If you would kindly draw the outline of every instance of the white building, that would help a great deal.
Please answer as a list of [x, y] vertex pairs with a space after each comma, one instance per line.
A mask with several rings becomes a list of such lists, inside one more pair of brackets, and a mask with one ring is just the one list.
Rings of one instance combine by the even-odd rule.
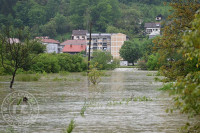
[[52, 39], [49, 39], [49, 37], [38, 37], [35, 39], [41, 39], [39, 40], [43, 43], [42, 44], [46, 45], [46, 52], [49, 53], [59, 53], [63, 50], [62, 49], [60, 45], [60, 42], [56, 40]]
[[87, 35], [88, 31], [86, 30], [73, 30], [72, 33], [72, 40], [87, 40]]
[[153, 32], [158, 32], [160, 35], [161, 28], [161, 24], [159, 23], [145, 23], [145, 27], [144, 25], [145, 29], [145, 30], [147, 34], [151, 34]]

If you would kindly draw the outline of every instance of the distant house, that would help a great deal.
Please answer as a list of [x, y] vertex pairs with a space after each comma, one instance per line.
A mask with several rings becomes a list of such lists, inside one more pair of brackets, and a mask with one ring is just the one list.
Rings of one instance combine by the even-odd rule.
[[160, 13], [157, 17], [156, 15], [156, 21], [161, 21], [163, 17]]
[[147, 34], [151, 34], [153, 32], [158, 32], [160, 35], [161, 25], [160, 23], [145, 23], [145, 27], [144, 25], [145, 29], [145, 31]]
[[88, 31], [86, 30], [73, 30], [72, 33], [72, 40], [86, 40], [87, 39], [87, 35]]
[[36, 39], [40, 39], [40, 41], [43, 42], [41, 43], [46, 45], [46, 52], [49, 53], [60, 53], [61, 51], [60, 42], [56, 40], [52, 39], [51, 39], [48, 37], [36, 37]]
[[69, 44], [71, 45], [65, 45], [62, 51], [63, 53], [76, 54], [82, 52], [82, 51], [86, 51], [86, 45], [80, 44], [82, 45], [75, 45]]

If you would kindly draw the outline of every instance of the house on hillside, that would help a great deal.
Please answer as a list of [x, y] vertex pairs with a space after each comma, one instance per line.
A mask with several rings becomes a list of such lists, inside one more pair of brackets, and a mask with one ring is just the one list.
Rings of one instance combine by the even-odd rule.
[[69, 44], [71, 45], [65, 45], [62, 51], [63, 53], [76, 54], [77, 54], [83, 51], [86, 51], [86, 45], [80, 44], [82, 45], [75, 45]]
[[52, 39], [51, 39], [48, 37], [36, 37], [36, 39], [39, 39], [42, 43], [42, 44], [46, 45], [46, 52], [49, 53], [60, 53], [61, 51], [60, 42], [56, 40]]
[[163, 17], [160, 13], [157, 17], [156, 15], [156, 21], [160, 21], [164, 18]]
[[145, 23], [145, 27], [144, 25], [146, 34], [148, 34], [148, 35], [152, 33], [153, 32], [158, 32], [160, 36], [161, 26], [161, 24], [159, 23]]
[[86, 40], [87, 39], [87, 35], [88, 31], [86, 30], [73, 30], [72, 33], [72, 40]]

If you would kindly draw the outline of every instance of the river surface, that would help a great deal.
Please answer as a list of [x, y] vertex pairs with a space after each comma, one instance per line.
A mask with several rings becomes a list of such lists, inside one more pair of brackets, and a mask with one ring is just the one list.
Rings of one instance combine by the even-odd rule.
[[[124, 69], [120, 68], [107, 73], [107, 76], [102, 77], [102, 81], [96, 86], [89, 84], [87, 77], [80, 73], [71, 73], [68, 75], [51, 74], [43, 75], [39, 81], [33, 82], [15, 82], [14, 89], [26, 91], [34, 95], [38, 102], [39, 108], [39, 114], [37, 120], [28, 127], [19, 129], [15, 129], [19, 132], [36, 133], [62, 133], [65, 128], [67, 128], [71, 120], [74, 119], [76, 127], [73, 131], [75, 133], [177, 133], [179, 128], [184, 125], [188, 117], [175, 113], [166, 113], [165, 110], [170, 106], [171, 102], [167, 92], [158, 91], [157, 88], [161, 87], [162, 83], [154, 81], [155, 76], [149, 76], [152, 75], [156, 75], [157, 72], [151, 71], [144, 71], [133, 69]], [[11, 92], [9, 89], [9, 83], [2, 81], [0, 85], [0, 103], [2, 103], [4, 98]], [[6, 130], [9, 126], [3, 119], [2, 114], [0, 117], [0, 132]], [[85, 111], [81, 116], [80, 112], [83, 107], [85, 107]]]

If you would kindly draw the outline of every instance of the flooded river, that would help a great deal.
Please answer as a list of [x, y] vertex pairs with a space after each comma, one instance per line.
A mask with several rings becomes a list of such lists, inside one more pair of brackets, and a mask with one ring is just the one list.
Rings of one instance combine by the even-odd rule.
[[[38, 102], [39, 108], [39, 114], [35, 123], [26, 128], [20, 129], [20, 132], [35, 133], [62, 133], [63, 129], [67, 128], [70, 120], [74, 119], [76, 126], [73, 132], [82, 133], [176, 133], [178, 130], [187, 120], [186, 116], [180, 115], [178, 113], [168, 114], [164, 112], [170, 105], [171, 101], [166, 92], [157, 91], [157, 88], [161, 87], [162, 83], [154, 81], [155, 76], [149, 76], [157, 74], [155, 73], [157, 72], [143, 71], [132, 69], [116, 69], [116, 70], [108, 72], [106, 76], [102, 77], [102, 81], [98, 85], [94, 86], [88, 83], [87, 76], [81, 73], [71, 73], [68, 75], [51, 74], [43, 75], [39, 81], [33, 82], [16, 82], [14, 86], [16, 90], [20, 90], [27, 91], [33, 95], [34, 95]], [[1, 82], [0, 87], [0, 102], [2, 103], [6, 95], [10, 93], [8, 82]], [[2, 114], [0, 117], [0, 132], [8, 128], [8, 124], [3, 119]], [[86, 107], [83, 115], [80, 114], [82, 107]]]

